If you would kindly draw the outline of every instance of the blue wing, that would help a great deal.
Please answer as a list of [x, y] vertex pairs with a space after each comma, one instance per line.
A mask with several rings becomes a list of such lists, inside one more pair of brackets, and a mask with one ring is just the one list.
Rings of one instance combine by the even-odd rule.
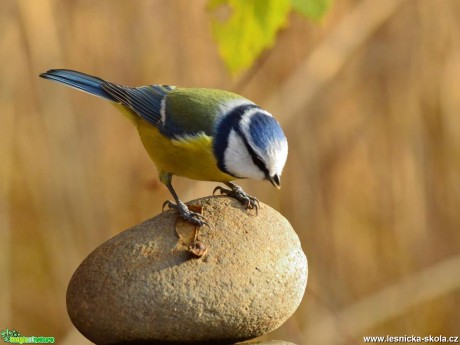
[[174, 90], [174, 87], [166, 85], [156, 85], [137, 87], [127, 87], [115, 84], [106, 81], [102, 86], [103, 90], [109, 94], [119, 102], [132, 110], [141, 117], [151, 124], [156, 127], [160, 127], [162, 101], [166, 94]]
[[58, 82], [105, 99], [123, 104], [148, 122], [154, 126], [158, 127], [161, 120], [161, 103], [165, 95], [175, 88], [167, 85], [156, 85], [137, 87], [127, 87], [108, 82], [100, 78], [72, 70], [60, 69], [53, 69], [41, 74], [40, 77]]

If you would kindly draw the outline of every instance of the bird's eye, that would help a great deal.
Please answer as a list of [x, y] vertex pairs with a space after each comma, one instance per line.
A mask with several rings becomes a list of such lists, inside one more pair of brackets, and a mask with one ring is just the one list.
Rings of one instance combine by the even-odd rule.
[[241, 137], [242, 138], [246, 148], [251, 157], [254, 164], [259, 168], [261, 172], [263, 172], [265, 176], [268, 176], [269, 174], [264, 161], [262, 159], [254, 150], [248, 142], [247, 138], [245, 136], [241, 131], [241, 129], [238, 130], [238, 131]]
[[258, 155], [254, 155], [253, 157], [253, 161], [257, 166], [261, 167], [261, 166], [265, 167], [265, 163], [264, 162]]

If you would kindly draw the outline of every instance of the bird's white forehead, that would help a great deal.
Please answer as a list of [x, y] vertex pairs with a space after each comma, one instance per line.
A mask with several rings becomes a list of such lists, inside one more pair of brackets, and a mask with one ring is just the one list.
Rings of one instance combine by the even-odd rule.
[[287, 141], [281, 141], [283, 142], [278, 142], [270, 149], [267, 152], [268, 159], [266, 161], [267, 168], [271, 176], [276, 175], [280, 176], [286, 163], [288, 154], [288, 145]]

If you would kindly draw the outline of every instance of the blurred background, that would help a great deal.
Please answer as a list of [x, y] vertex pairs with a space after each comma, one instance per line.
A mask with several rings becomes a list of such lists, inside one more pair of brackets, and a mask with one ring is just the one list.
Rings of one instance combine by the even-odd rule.
[[[248, 70], [232, 76], [221, 59], [210, 25], [221, 14], [208, 10], [207, 1], [111, 0], [90, 1], [24, 0], [19, 1], [3, 0], [0, 5], [0, 251], [0, 329], [13, 328], [26, 335], [54, 336], [59, 344], [88, 344], [72, 325], [65, 309], [65, 292], [72, 273], [89, 252], [109, 238], [159, 212], [169, 193], [158, 181], [155, 170], [130, 123], [107, 102], [38, 78], [38, 74], [52, 68], [75, 69], [119, 83], [134, 86], [156, 83], [219, 88], [236, 91], [262, 105], [280, 120], [288, 138], [290, 152], [280, 192], [267, 183], [248, 181], [240, 183], [246, 191], [280, 211], [293, 224], [309, 260], [309, 280], [304, 300], [295, 314], [281, 328], [262, 339], [280, 339], [302, 344], [361, 344], [363, 335], [460, 335], [460, 2], [456, 0], [385, 0], [336, 0], [321, 21], [311, 21], [292, 11], [270, 50], [266, 50]], [[210, 194], [215, 184], [175, 178], [175, 187], [185, 201]]]

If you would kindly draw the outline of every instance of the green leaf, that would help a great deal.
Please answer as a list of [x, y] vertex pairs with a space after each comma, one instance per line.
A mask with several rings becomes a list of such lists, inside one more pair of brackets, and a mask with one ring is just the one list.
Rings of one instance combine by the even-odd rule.
[[274, 45], [276, 34], [281, 27], [286, 23], [289, 12], [291, 8], [291, 0], [211, 0], [208, 7], [216, 13], [219, 10], [228, 10], [230, 16], [224, 20], [214, 18], [212, 22], [212, 28], [213, 34], [218, 44], [220, 54], [231, 73], [235, 74], [245, 69], [249, 68], [254, 61], [264, 49], [270, 48]]
[[323, 17], [330, 7], [332, 0], [291, 0], [291, 4], [296, 11], [309, 18], [315, 20], [319, 20]]

